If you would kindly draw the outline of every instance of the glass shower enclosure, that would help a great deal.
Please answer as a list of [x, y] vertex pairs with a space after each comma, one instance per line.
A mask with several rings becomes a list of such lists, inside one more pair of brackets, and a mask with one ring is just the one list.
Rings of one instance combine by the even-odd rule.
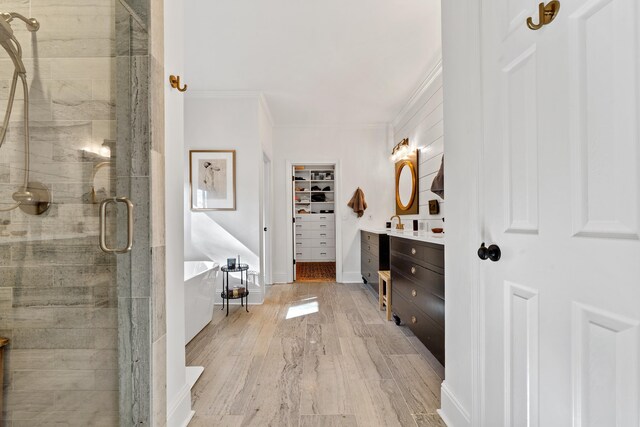
[[[155, 334], [152, 265], [150, 195], [152, 174], [149, 105], [149, 1], [129, 0], [0, 0], [0, 79], [0, 114], [5, 111], [6, 137], [0, 149], [0, 338], [5, 338], [2, 395], [2, 426], [111, 426], [152, 425], [152, 348]], [[19, 16], [36, 19], [40, 26], [35, 32]], [[12, 84], [15, 73], [19, 73], [17, 84]]]

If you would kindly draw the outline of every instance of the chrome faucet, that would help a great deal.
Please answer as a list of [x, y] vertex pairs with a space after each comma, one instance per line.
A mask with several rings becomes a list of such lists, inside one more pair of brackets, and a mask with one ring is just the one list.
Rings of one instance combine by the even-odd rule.
[[396, 225], [396, 229], [399, 230], [404, 230], [404, 226], [401, 221], [401, 219], [399, 215], [395, 215], [390, 218], [390, 219], [392, 222], [394, 218], [397, 218], [398, 220], [398, 224]]

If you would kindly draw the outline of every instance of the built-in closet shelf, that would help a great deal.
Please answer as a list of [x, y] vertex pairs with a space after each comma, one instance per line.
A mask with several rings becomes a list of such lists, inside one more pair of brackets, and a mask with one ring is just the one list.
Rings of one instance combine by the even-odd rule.
[[[299, 169], [294, 171], [293, 176], [305, 179], [293, 179], [294, 196], [298, 199], [310, 199], [302, 201], [294, 199], [295, 217], [295, 256], [296, 262], [335, 262], [335, 217], [333, 213], [319, 212], [323, 210], [334, 210], [335, 200], [315, 201], [310, 200], [314, 195], [325, 194], [328, 198], [335, 199], [335, 170], [333, 166], [304, 165], [298, 165]], [[299, 209], [304, 209], [310, 212], [302, 213], [298, 212]], [[331, 179], [310, 179], [323, 177]], [[313, 190], [314, 185], [321, 190]]]

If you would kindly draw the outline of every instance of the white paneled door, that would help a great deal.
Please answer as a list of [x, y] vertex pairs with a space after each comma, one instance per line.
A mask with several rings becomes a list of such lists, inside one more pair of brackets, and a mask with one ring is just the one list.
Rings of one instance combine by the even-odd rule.
[[486, 245], [497, 244], [501, 250], [500, 261], [479, 260], [484, 300], [484, 405], [484, 426], [579, 427], [640, 426], [640, 135], [639, 0], [562, 0], [558, 18], [535, 32], [526, 26], [527, 16], [539, 21], [537, 0], [483, 0], [482, 38], [484, 117], [484, 142], [481, 207]]

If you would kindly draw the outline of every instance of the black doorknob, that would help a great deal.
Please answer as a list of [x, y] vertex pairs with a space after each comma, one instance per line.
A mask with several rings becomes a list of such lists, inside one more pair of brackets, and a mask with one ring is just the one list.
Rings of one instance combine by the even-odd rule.
[[488, 250], [486, 247], [484, 242], [483, 242], [477, 252], [478, 256], [481, 260], [485, 260], [488, 259]]
[[501, 256], [501, 251], [498, 245], [492, 244], [487, 248], [483, 242], [477, 252], [480, 259], [484, 260], [489, 259], [494, 262], [500, 261]]

